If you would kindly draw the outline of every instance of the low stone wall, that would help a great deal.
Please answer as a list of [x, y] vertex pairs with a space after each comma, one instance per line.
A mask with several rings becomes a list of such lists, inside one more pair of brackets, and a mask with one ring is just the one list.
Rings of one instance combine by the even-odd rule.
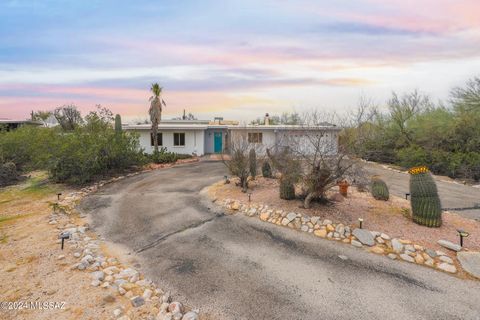
[[309, 233], [320, 238], [340, 242], [351, 245], [358, 248], [362, 248], [376, 254], [383, 255], [393, 260], [398, 260], [416, 264], [436, 269], [448, 273], [453, 274], [457, 273], [457, 268], [452, 258], [442, 251], [429, 249], [413, 243], [410, 240], [393, 238], [387, 234], [377, 231], [372, 231], [365, 229], [361, 229], [356, 226], [350, 226], [339, 223], [335, 223], [328, 219], [322, 220], [318, 217], [293, 212], [289, 212], [276, 208], [272, 208], [267, 205], [256, 203], [244, 203], [235, 199], [225, 199], [215, 202], [232, 213], [239, 212], [250, 217], [256, 217], [263, 221], [297, 230], [303, 232]]
[[[124, 307], [115, 309], [112, 316], [116, 319], [123, 320], [142, 318], [143, 319], [172, 320], [199, 320], [199, 310], [188, 311], [179, 301], [172, 301], [170, 293], [160, 289], [151, 281], [147, 279], [138, 271], [128, 266], [122, 264], [114, 257], [106, 256], [100, 248], [102, 241], [94, 238], [93, 234], [88, 234], [89, 229], [88, 224], [75, 222], [71, 215], [78, 212], [74, 209], [84, 197], [95, 192], [103, 186], [153, 169], [152, 168], [143, 171], [132, 173], [96, 183], [79, 191], [71, 193], [52, 205], [54, 211], [49, 217], [49, 224], [57, 227], [59, 234], [64, 234], [69, 236], [65, 243], [68, 250], [77, 260], [69, 269], [89, 273], [91, 280], [91, 286], [100, 287], [111, 292], [111, 301], [115, 300], [115, 295], [124, 297], [128, 303]], [[193, 162], [191, 158], [186, 161], [180, 161], [178, 163]], [[65, 259], [65, 255], [59, 255], [57, 259]], [[171, 165], [161, 167], [171, 167]], [[62, 243], [59, 238], [58, 243]]]

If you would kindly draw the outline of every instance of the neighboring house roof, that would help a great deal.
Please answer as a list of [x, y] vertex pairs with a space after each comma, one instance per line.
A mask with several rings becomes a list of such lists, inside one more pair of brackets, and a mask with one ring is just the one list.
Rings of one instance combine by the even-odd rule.
[[14, 120], [10, 119], [0, 118], [0, 124], [27, 124], [38, 125], [40, 126], [44, 124], [40, 121], [24, 120]]

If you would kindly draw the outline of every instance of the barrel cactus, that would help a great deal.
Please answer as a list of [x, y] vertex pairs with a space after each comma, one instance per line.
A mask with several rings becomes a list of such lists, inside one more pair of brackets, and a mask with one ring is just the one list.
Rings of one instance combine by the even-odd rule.
[[250, 175], [254, 180], [257, 174], [257, 167], [256, 154], [255, 149], [252, 148], [249, 153], [249, 167]]
[[262, 173], [263, 177], [267, 178], [271, 178], [272, 176], [272, 170], [270, 165], [268, 161], [264, 161], [262, 167]]
[[442, 213], [441, 204], [435, 181], [427, 168], [423, 166], [421, 167], [415, 167], [409, 170], [410, 176], [410, 195], [413, 221], [418, 224], [430, 227], [440, 227], [442, 223]]
[[388, 187], [385, 182], [381, 179], [377, 177], [372, 178], [371, 187], [371, 192], [374, 198], [378, 200], [382, 200], [387, 201], [389, 200], [389, 191]]
[[295, 199], [295, 189], [294, 184], [291, 180], [291, 179], [286, 178], [282, 178], [281, 180], [280, 178], [280, 197], [281, 199], [290, 200]]

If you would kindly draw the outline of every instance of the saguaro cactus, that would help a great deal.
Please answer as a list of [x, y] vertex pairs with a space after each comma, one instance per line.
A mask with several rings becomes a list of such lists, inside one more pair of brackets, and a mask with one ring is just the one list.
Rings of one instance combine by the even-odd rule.
[[118, 133], [116, 134], [121, 133], [122, 129], [121, 117], [118, 113], [115, 117], [115, 132]]
[[427, 167], [421, 166], [423, 167], [415, 167], [409, 170], [410, 176], [410, 194], [413, 220], [415, 223], [429, 227], [440, 227], [442, 223], [442, 214], [441, 203], [438, 194], [436, 184]]
[[249, 153], [249, 169], [252, 179], [256, 179], [255, 178], [257, 174], [257, 167], [256, 154], [255, 149], [252, 148]]
[[387, 201], [389, 198], [389, 191], [388, 187], [385, 182], [381, 179], [377, 177], [372, 178], [371, 187], [371, 192], [374, 198], [378, 200], [382, 200]]

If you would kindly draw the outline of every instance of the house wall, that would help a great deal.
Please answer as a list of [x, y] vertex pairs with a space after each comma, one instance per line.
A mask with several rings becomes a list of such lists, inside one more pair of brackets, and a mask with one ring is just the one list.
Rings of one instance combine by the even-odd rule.
[[[261, 132], [263, 136], [261, 144], [256, 144], [256, 148], [257, 154], [265, 154], [267, 148], [273, 149], [276, 146], [289, 146], [298, 151], [300, 151], [305, 154], [313, 154], [315, 150], [315, 146], [311, 143], [315, 143], [320, 140], [319, 145], [322, 146], [324, 154], [336, 154], [338, 151], [338, 132], [333, 130], [319, 131], [284, 130], [266, 129], [249, 129], [247, 130], [231, 130], [232, 134], [231, 137], [233, 141], [247, 135], [250, 132]], [[319, 138], [313, 137], [313, 135], [321, 135]]]
[[267, 129], [249, 129], [243, 130], [244, 129], [236, 130], [231, 130], [231, 143], [234, 143], [243, 137], [248, 137], [248, 133], [262, 133], [262, 144], [255, 144], [257, 154], [262, 155], [266, 153], [266, 148], [272, 148], [276, 145], [276, 141], [275, 134], [276, 136], [275, 130]]
[[204, 134], [205, 140], [204, 144], [205, 148], [205, 151], [204, 149], [205, 154], [209, 154], [214, 153], [214, 133], [217, 132], [222, 132], [222, 146], [224, 150], [228, 147], [228, 131], [229, 130], [220, 128], [221, 129], [212, 128], [210, 128], [205, 130], [205, 136]]
[[[159, 133], [163, 133], [163, 142], [161, 147], [166, 147], [168, 152], [173, 152], [181, 154], [192, 154], [194, 153], [200, 156], [204, 154], [204, 130], [202, 129], [200, 130], [159, 130]], [[140, 135], [139, 139], [140, 145], [146, 153], [153, 153], [154, 148], [151, 144], [150, 135], [150, 130], [136, 130], [135, 132], [139, 133]], [[178, 132], [179, 133], [185, 133], [185, 146], [174, 146], [173, 134]]]

